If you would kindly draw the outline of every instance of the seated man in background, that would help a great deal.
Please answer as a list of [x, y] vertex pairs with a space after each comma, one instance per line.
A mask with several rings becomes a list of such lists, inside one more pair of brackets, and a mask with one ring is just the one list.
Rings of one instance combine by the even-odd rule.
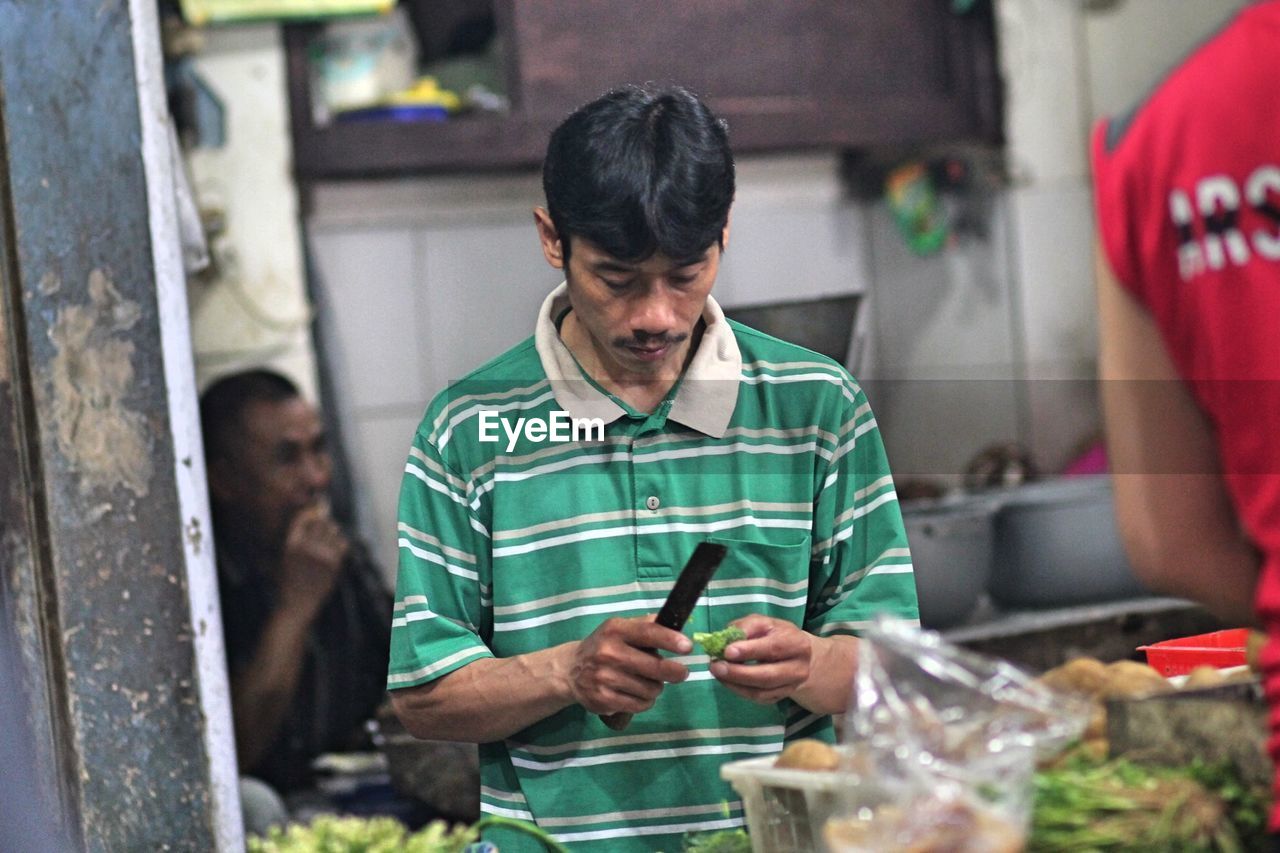
[[[319, 754], [357, 747], [364, 725], [384, 698], [392, 602], [380, 574], [366, 551], [330, 516], [328, 495], [332, 467], [319, 414], [288, 379], [268, 371], [254, 370], [219, 379], [200, 398], [238, 759], [241, 773], [262, 779], [284, 796], [307, 789], [312, 782], [311, 761]], [[252, 804], [245, 803], [247, 822], [253, 832]]]

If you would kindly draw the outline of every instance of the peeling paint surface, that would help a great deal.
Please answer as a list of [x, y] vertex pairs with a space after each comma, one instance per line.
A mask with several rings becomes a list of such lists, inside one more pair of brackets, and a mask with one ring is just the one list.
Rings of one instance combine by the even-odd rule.
[[[36, 669], [41, 727], [57, 761], [46, 773], [66, 805], [74, 844], [41, 848], [106, 853], [128, 850], [233, 851], [232, 834], [215, 827], [215, 807], [208, 719], [201, 704], [204, 679], [187, 579], [189, 517], [178, 500], [177, 459], [194, 452], [187, 441], [176, 459], [163, 345], [151, 196], [172, 191], [146, 167], [135, 44], [156, 54], [152, 82], [162, 83], [155, 4], [146, 0], [95, 0], [86, 14], [85, 4], [0, 2], [0, 120], [4, 136], [9, 225], [3, 231], [7, 281], [0, 295], [10, 319], [11, 384], [0, 383], [0, 451], [6, 441], [32, 461], [29, 472], [14, 478], [1, 471], [0, 531], [13, 527], [34, 558], [20, 580], [33, 594], [12, 599], [41, 634], [23, 641], [39, 658], [41, 638], [54, 650]], [[234, 795], [234, 759], [216, 758], [233, 771], [223, 789]], [[202, 554], [208, 561], [207, 516], [201, 514]], [[199, 618], [216, 618], [216, 608], [204, 608]]]
[[53, 412], [60, 451], [81, 475], [81, 493], [122, 485], [138, 497], [146, 496], [153, 473], [147, 426], [143, 416], [127, 407], [127, 396], [134, 378], [134, 343], [124, 335], [137, 324], [142, 312], [137, 302], [122, 298], [117, 288], [101, 269], [92, 269], [88, 281], [89, 303], [62, 307], [48, 335], [56, 351], [51, 370]]

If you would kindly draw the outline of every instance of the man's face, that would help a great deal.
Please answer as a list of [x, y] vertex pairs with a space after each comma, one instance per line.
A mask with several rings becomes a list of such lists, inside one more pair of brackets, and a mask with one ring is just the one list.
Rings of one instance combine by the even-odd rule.
[[304, 400], [297, 397], [276, 402], [258, 401], [250, 403], [241, 414], [239, 433], [231, 439], [227, 456], [211, 464], [209, 475], [214, 499], [226, 507], [238, 522], [250, 528], [240, 531], [265, 548], [276, 549], [282, 546], [290, 523], [297, 512], [324, 499], [330, 486], [332, 465], [325, 442], [325, 435], [317, 410]]
[[660, 378], [678, 375], [684, 365], [693, 334], [718, 274], [721, 252], [720, 245], [713, 245], [699, 258], [677, 261], [658, 254], [638, 263], [621, 262], [588, 241], [574, 236], [567, 268], [558, 249], [559, 239], [553, 237], [554, 245], [549, 247], [544, 238], [544, 251], [552, 265], [565, 270], [569, 298], [578, 323], [588, 332], [597, 357], [606, 371], [615, 376]]

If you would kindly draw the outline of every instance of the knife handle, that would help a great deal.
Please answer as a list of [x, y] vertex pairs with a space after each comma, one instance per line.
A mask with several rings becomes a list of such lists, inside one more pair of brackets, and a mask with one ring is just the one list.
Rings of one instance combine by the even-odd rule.
[[617, 712], [617, 713], [606, 715], [601, 715], [601, 719], [608, 728], [615, 731], [621, 731], [626, 729], [634, 716], [628, 712]]

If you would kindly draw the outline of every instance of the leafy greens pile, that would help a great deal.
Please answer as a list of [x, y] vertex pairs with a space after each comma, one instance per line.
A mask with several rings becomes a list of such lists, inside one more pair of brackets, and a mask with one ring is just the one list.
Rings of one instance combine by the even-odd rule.
[[247, 845], [247, 853], [463, 853], [467, 846], [479, 840], [482, 829], [488, 826], [499, 826], [533, 836], [541, 841], [546, 848], [554, 853], [567, 853], [565, 848], [532, 823], [489, 815], [473, 826], [458, 825], [452, 826], [441, 820], [434, 821], [416, 832], [410, 832], [400, 821], [390, 817], [363, 818], [359, 817], [323, 815], [306, 825], [292, 824], [284, 828], [272, 828], [266, 837], [250, 836]]
[[1265, 848], [1266, 793], [1247, 789], [1228, 764], [1162, 768], [1143, 766], [1120, 758], [1099, 763], [1080, 756], [1037, 773], [1029, 851], [1207, 851], [1226, 853]]

